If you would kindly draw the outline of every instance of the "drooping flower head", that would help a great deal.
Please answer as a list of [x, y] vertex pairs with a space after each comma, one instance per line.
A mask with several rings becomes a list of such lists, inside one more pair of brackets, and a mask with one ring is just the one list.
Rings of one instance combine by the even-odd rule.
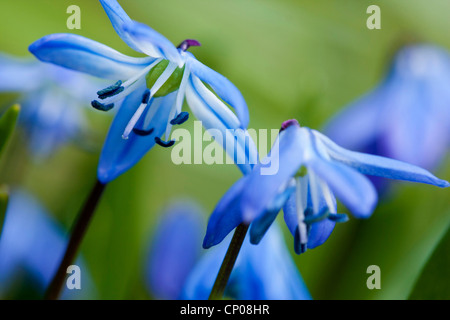
[[34, 59], [18, 58], [7, 55], [0, 54], [0, 93], [15, 93], [19, 94], [16, 102], [21, 104], [20, 125], [25, 131], [28, 145], [35, 156], [40, 157], [47, 156], [61, 145], [75, 141], [87, 131], [85, 115], [83, 108], [87, 105], [86, 101], [95, 91], [95, 87], [100, 85], [87, 76], [79, 73], [55, 66], [42, 63]]
[[[63, 229], [52, 219], [38, 201], [29, 194], [21, 190], [14, 190], [11, 195], [8, 205], [3, 230], [0, 239], [0, 297], [7, 298], [14, 286], [22, 283], [21, 278], [25, 276], [26, 280], [31, 280], [26, 285], [33, 286], [37, 294], [42, 295], [49, 284], [64, 254], [66, 241]], [[63, 293], [63, 299], [93, 298], [96, 294], [94, 286], [85, 263], [81, 258], [74, 263], [81, 268], [81, 282], [82, 290], [70, 290], [66, 289]]]
[[425, 169], [403, 162], [379, 156], [350, 151], [339, 146], [319, 132], [299, 125], [296, 120], [289, 120], [283, 123], [278, 137], [268, 157], [278, 162], [279, 171], [272, 175], [262, 174], [261, 169], [271, 161], [264, 160], [255, 166], [252, 172], [235, 183], [219, 202], [210, 218], [203, 246], [207, 248], [220, 243], [229, 232], [242, 222], [250, 224], [250, 240], [254, 243], [258, 243], [283, 207], [285, 221], [294, 237], [294, 246], [297, 253], [302, 253], [308, 248], [313, 248], [324, 243], [331, 233], [336, 222], [346, 221], [346, 215], [337, 213], [335, 196], [358, 218], [370, 217], [377, 203], [377, 193], [373, 185], [365, 175], [430, 184], [440, 187], [449, 187], [449, 182], [437, 178]]
[[439, 164], [450, 148], [450, 55], [442, 48], [427, 44], [418, 44], [404, 47], [397, 53], [386, 76], [380, 84], [370, 92], [347, 107], [328, 123], [324, 132], [337, 143], [345, 147], [353, 150], [371, 153], [404, 161], [432, 170]]
[[[102, 152], [98, 169], [98, 179], [105, 183], [112, 180], [135, 164], [156, 144], [167, 148], [175, 142], [169, 139], [172, 126], [181, 124], [187, 120], [189, 113], [181, 111], [185, 97], [191, 110], [207, 129], [218, 129], [225, 135], [225, 129], [247, 128], [249, 119], [247, 107], [244, 99], [239, 91], [228, 79], [199, 62], [188, 50], [192, 46], [200, 46], [199, 42], [191, 39], [183, 41], [177, 48], [163, 36], [146, 25], [131, 20], [116, 0], [100, 0], [118, 35], [133, 49], [148, 56], [143, 58], [137, 58], [126, 56], [104, 45], [77, 35], [69, 34], [55, 34], [44, 37], [31, 45], [29, 50], [40, 60], [115, 81], [112, 85], [98, 92], [98, 99], [91, 102], [94, 108], [105, 111], [112, 109], [118, 101], [124, 100], [111, 126]], [[239, 131], [236, 137], [238, 151], [249, 155], [249, 148], [245, 146], [245, 131]], [[238, 166], [244, 173], [252, 170], [248, 163]], [[234, 108], [236, 114], [229, 109], [227, 104]]]

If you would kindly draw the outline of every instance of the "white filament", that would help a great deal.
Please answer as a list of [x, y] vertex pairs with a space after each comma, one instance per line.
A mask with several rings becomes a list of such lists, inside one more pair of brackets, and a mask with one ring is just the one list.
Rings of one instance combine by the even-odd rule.
[[169, 114], [168, 121], [165, 134], [166, 139], [169, 139], [170, 134], [172, 126], [173, 125], [169, 123], [173, 118], [181, 112], [186, 90], [187, 82], [187, 80], [190, 74], [190, 70], [189, 70], [187, 65], [186, 65], [178, 91], [175, 104]]
[[123, 139], [128, 139], [129, 135], [142, 115], [144, 111], [154, 95], [164, 84], [170, 77], [178, 66], [174, 63], [170, 62], [164, 71], [156, 81], [153, 86], [150, 90], [150, 95], [148, 103], [142, 103], [138, 108], [130, 120], [127, 125], [122, 136]]
[[121, 85], [125, 89], [120, 93], [102, 100], [102, 104], [106, 105], [117, 102], [128, 95], [133, 91], [139, 86], [142, 84], [146, 74], [163, 59], [158, 59], [153, 62], [153, 63], [146, 67], [131, 78], [126, 81]]

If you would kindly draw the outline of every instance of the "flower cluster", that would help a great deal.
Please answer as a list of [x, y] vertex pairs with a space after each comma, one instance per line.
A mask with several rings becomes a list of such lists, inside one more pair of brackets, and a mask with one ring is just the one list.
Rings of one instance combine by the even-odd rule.
[[[187, 122], [191, 111], [207, 130], [217, 130], [225, 137], [231, 137], [235, 144], [229, 146], [224, 139], [217, 141], [234, 161], [243, 175], [221, 198], [210, 216], [203, 241], [204, 252], [200, 249], [204, 227], [200, 207], [184, 200], [166, 210], [152, 238], [151, 252], [146, 261], [146, 281], [152, 296], [163, 299], [207, 299], [220, 279], [222, 262], [235, 264], [224, 286], [227, 299], [311, 299], [310, 294], [284, 242], [281, 229], [275, 220], [282, 209], [286, 225], [293, 237], [294, 251], [299, 254], [322, 245], [330, 236], [336, 224], [348, 221], [347, 213], [338, 212], [338, 200], [356, 218], [370, 218], [378, 202], [378, 193], [369, 176], [421, 183], [446, 188], [450, 183], [438, 178], [426, 170], [436, 165], [448, 150], [450, 121], [449, 103], [450, 59], [443, 50], [427, 45], [406, 47], [397, 54], [388, 75], [381, 85], [336, 117], [327, 127], [326, 132], [331, 138], [315, 130], [302, 126], [294, 119], [284, 121], [270, 153], [260, 161], [256, 145], [248, 133], [249, 113], [244, 97], [232, 82], [196, 59], [189, 49], [200, 45], [199, 40], [187, 39], [176, 46], [155, 30], [130, 18], [116, 0], [99, 0], [115, 31], [126, 44], [144, 57], [131, 57], [93, 40], [74, 34], [50, 34], [32, 43], [28, 49], [39, 61], [27, 61], [0, 55], [0, 91], [19, 93], [24, 112], [21, 116], [32, 149], [46, 155], [67, 141], [76, 139], [86, 124], [80, 106], [87, 103], [100, 112], [116, 111], [102, 150], [97, 170], [97, 183], [80, 215], [68, 244], [60, 229], [32, 197], [23, 192], [14, 192], [7, 211], [5, 226], [0, 243], [0, 295], [5, 295], [15, 270], [24, 267], [35, 277], [41, 292], [46, 287], [57, 290], [66, 262], [74, 256], [106, 184], [133, 167], [155, 144], [168, 149], [176, 143], [171, 137], [172, 128]], [[237, 245], [229, 233], [238, 228], [245, 231]], [[107, 80], [108, 84], [101, 87], [86, 75]], [[279, 169], [265, 171], [269, 165]], [[189, 111], [183, 111], [185, 100]]]

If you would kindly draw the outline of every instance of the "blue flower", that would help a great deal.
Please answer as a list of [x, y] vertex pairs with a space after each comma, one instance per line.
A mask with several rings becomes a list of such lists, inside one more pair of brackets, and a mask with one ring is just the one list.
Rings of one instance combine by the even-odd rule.
[[26, 134], [28, 145], [35, 156], [39, 158], [47, 156], [63, 144], [76, 141], [87, 130], [85, 117], [82, 107], [86, 104], [86, 100], [90, 97], [89, 93], [98, 84], [94, 82], [85, 75], [52, 65], [44, 64], [34, 59], [18, 58], [2, 54], [0, 54], [0, 92], [19, 93], [18, 102], [22, 107], [19, 122]]
[[[12, 193], [9, 201], [3, 231], [0, 238], [0, 297], [5, 298], [11, 291], [13, 287], [19, 283], [24, 272], [36, 287], [38, 293], [43, 294], [57, 269], [65, 251], [66, 243], [65, 232], [45, 211], [39, 203], [29, 194], [21, 190], [17, 190]], [[87, 269], [83, 261], [79, 259], [76, 263], [81, 269], [81, 290], [64, 290], [63, 299], [84, 298], [95, 297], [95, 289]]]
[[[205, 252], [201, 248], [201, 235], [204, 229], [203, 212], [194, 202], [184, 200], [180, 200], [165, 209], [160, 222], [156, 228], [146, 266], [146, 276], [149, 289], [155, 297], [162, 299], [207, 299], [209, 295], [228, 246], [229, 238], [220, 245]], [[310, 299], [309, 293], [284, 243], [283, 235], [275, 224], [270, 230], [259, 246], [251, 246], [247, 238], [244, 243], [231, 276], [226, 292], [227, 297], [240, 300], [249, 299]]]
[[373, 185], [364, 174], [394, 179], [430, 184], [440, 187], [449, 187], [449, 182], [437, 178], [425, 169], [393, 159], [350, 151], [339, 146], [321, 133], [299, 125], [295, 119], [284, 122], [277, 140], [268, 157], [277, 162], [279, 171], [272, 175], [261, 174], [264, 163], [271, 163], [267, 159], [256, 165], [251, 173], [237, 181], [221, 199], [210, 218], [203, 246], [207, 248], [220, 243], [230, 231], [242, 222], [250, 223], [250, 239], [252, 243], [258, 243], [283, 207], [285, 221], [294, 237], [294, 246], [297, 253], [302, 253], [308, 248], [313, 248], [325, 242], [331, 233], [336, 222], [346, 221], [346, 215], [337, 213], [335, 194], [356, 218], [368, 218], [377, 204], [377, 194]]
[[342, 111], [326, 125], [325, 133], [337, 143], [349, 149], [376, 154], [408, 162], [430, 170], [434, 169], [441, 161], [449, 150], [450, 138], [450, 57], [445, 50], [436, 46], [425, 44], [418, 44], [402, 48], [396, 55], [385, 78], [377, 87]]
[[[299, 272], [286, 247], [282, 233], [279, 227], [275, 222], [268, 230], [266, 236], [257, 247], [252, 245], [246, 237], [230, 277], [225, 293], [226, 298], [241, 300], [310, 300], [311, 296]], [[231, 238], [229, 238], [218, 246], [208, 250], [195, 267], [188, 278], [181, 294], [181, 299], [198, 300], [208, 299], [210, 293], [229, 244]]]
[[[38, 59], [99, 77], [117, 81], [112, 85], [98, 92], [98, 99], [92, 102], [93, 107], [105, 111], [113, 108], [116, 102], [125, 99], [110, 128], [100, 159], [98, 170], [98, 179], [104, 183], [109, 182], [134, 165], [156, 144], [166, 147], [173, 145], [174, 141], [168, 140], [173, 125], [179, 125], [187, 120], [187, 113], [181, 111], [185, 96], [190, 109], [206, 129], [219, 129], [225, 137], [225, 129], [247, 128], [249, 119], [248, 110], [244, 99], [240, 92], [228, 79], [199, 62], [187, 49], [191, 46], [197, 46], [201, 44], [194, 40], [185, 40], [177, 47], [159, 33], [145, 25], [131, 20], [116, 0], [100, 0], [118, 35], [133, 49], [148, 56], [143, 58], [135, 58], [124, 55], [102, 44], [74, 34], [57, 34], [49, 35], [33, 43], [29, 49]], [[244, 132], [235, 135], [239, 148], [248, 153]], [[238, 165], [244, 173], [252, 169], [248, 164]], [[235, 109], [236, 115], [228, 108], [227, 104]], [[213, 88], [214, 92], [206, 86]]]
[[164, 299], [173, 300], [179, 298], [184, 283], [188, 275], [196, 263], [200, 256], [201, 250], [201, 235], [204, 231], [204, 223], [202, 213], [203, 210], [194, 203], [190, 201], [183, 201], [179, 200], [172, 204], [164, 210], [161, 220], [157, 225], [151, 240], [151, 248], [146, 263], [146, 278], [147, 286], [152, 295], [159, 299]]

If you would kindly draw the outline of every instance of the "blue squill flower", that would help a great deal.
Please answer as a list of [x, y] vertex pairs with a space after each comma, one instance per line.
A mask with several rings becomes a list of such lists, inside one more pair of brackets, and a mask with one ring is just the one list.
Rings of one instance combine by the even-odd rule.
[[424, 44], [403, 47], [396, 55], [385, 78], [377, 87], [342, 111], [328, 123], [325, 132], [328, 136], [343, 147], [358, 151], [371, 153], [404, 161], [432, 170], [439, 164], [449, 150], [450, 142], [450, 56], [445, 50], [436, 46]]
[[[98, 92], [98, 99], [92, 102], [92, 107], [105, 111], [112, 109], [116, 102], [125, 99], [110, 128], [100, 159], [98, 170], [98, 179], [104, 183], [109, 182], [134, 165], [156, 144], [166, 147], [173, 145], [174, 141], [168, 140], [173, 125], [179, 125], [187, 120], [188, 113], [181, 111], [185, 96], [190, 109], [206, 129], [219, 129], [225, 137], [225, 129], [246, 128], [249, 120], [248, 111], [245, 101], [240, 92], [228, 79], [199, 62], [188, 50], [190, 46], [200, 46], [199, 42], [192, 40], [185, 40], [177, 48], [162, 35], [145, 25], [131, 20], [116, 0], [100, 0], [118, 35], [133, 49], [148, 56], [143, 58], [137, 58], [126, 56], [102, 44], [74, 34], [57, 34], [49, 35], [33, 43], [29, 49], [40, 60], [83, 72], [99, 77], [117, 81], [112, 85]], [[236, 136], [238, 148], [248, 153], [248, 149], [245, 145], [245, 132], [240, 131]], [[238, 166], [245, 172], [251, 170], [248, 164]], [[231, 111], [225, 103], [234, 108], [236, 115]]]
[[[245, 240], [235, 264], [225, 291], [225, 298], [241, 300], [310, 300], [311, 296], [285, 244], [283, 236], [279, 226], [275, 223], [268, 230], [266, 236], [258, 246], [252, 245], [247, 236]], [[208, 299], [210, 293], [229, 244], [230, 237], [218, 246], [208, 250], [195, 267], [189, 276], [183, 289], [181, 299], [193, 299], [197, 300]]]
[[442, 187], [449, 187], [449, 182], [437, 178], [425, 169], [403, 162], [379, 156], [350, 151], [339, 146], [321, 133], [299, 125], [295, 119], [284, 122], [277, 140], [268, 157], [278, 162], [278, 172], [272, 175], [263, 175], [261, 169], [270, 161], [265, 160], [255, 166], [252, 172], [235, 183], [219, 202], [210, 218], [203, 246], [207, 248], [220, 243], [229, 232], [242, 222], [251, 223], [250, 230], [251, 241], [255, 244], [259, 242], [281, 208], [284, 207], [285, 220], [295, 239], [295, 248], [298, 254], [309, 248], [313, 248], [325, 242], [332, 231], [336, 222], [346, 221], [346, 216], [336, 212], [335, 194], [356, 218], [365, 218], [370, 216], [377, 202], [377, 194], [373, 185], [364, 174], [400, 180], [424, 183]]
[[179, 200], [165, 209], [158, 224], [155, 229], [155, 234], [152, 236], [151, 247], [146, 264], [146, 278], [147, 286], [154, 297], [161, 299], [175, 300], [179, 298], [183, 286], [187, 277], [193, 268], [200, 256], [201, 252], [201, 236], [204, 231], [204, 221], [201, 208], [191, 201], [183, 201]]
[[[0, 237], [0, 297], [6, 298], [14, 286], [20, 281], [24, 271], [27, 275], [27, 280], [31, 279], [38, 293], [42, 294], [50, 282], [63, 256], [66, 245], [66, 239], [62, 228], [49, 216], [38, 202], [30, 194], [16, 189], [12, 194], [9, 201], [2, 233]], [[91, 298], [95, 297], [95, 289], [85, 264], [79, 259], [76, 263], [81, 268], [81, 290], [72, 290], [66, 289], [63, 293], [63, 299]]]
[[22, 105], [19, 119], [19, 123], [25, 132], [28, 144], [33, 154], [39, 157], [44, 157], [48, 155], [60, 146], [69, 142], [77, 141], [79, 137], [87, 131], [85, 117], [82, 106], [86, 105], [86, 100], [90, 97], [89, 93], [95, 93], [94, 88], [97, 84], [85, 75], [52, 65], [42, 63], [34, 59], [18, 58], [2, 54], [0, 58], [0, 92], [19, 94], [17, 102]]

